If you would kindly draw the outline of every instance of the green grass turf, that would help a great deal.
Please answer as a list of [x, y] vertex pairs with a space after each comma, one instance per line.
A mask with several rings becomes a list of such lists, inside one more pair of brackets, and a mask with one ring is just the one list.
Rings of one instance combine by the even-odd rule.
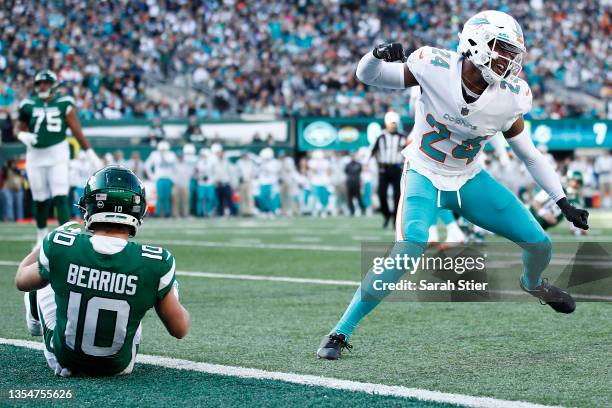
[[[319, 361], [314, 356], [321, 336], [331, 328], [344, 310], [354, 291], [353, 287], [274, 282], [209, 279], [181, 276], [181, 299], [192, 314], [192, 328], [188, 337], [180, 342], [171, 338], [152, 312], [145, 319], [141, 352], [205, 362], [316, 375], [496, 398], [573, 406], [609, 406], [612, 400], [610, 362], [612, 358], [610, 303], [579, 303], [577, 311], [570, 316], [561, 316], [534, 301], [527, 303], [464, 304], [450, 303], [385, 303], [363, 321], [353, 338], [354, 350], [338, 362]], [[391, 241], [392, 232], [379, 230], [379, 219], [338, 218], [261, 221], [224, 220], [177, 222], [148, 220], [138, 239], [148, 242], [187, 240], [219, 242], [320, 245], [359, 248], [360, 240]], [[172, 244], [167, 246], [177, 258], [179, 269], [211, 272], [359, 280], [360, 252], [283, 249], [202, 247]], [[14, 267], [0, 265], [0, 307], [4, 315], [0, 337], [27, 339], [21, 295], [13, 289]], [[0, 224], [0, 260], [19, 260], [28, 250], [33, 227]], [[43, 386], [54, 381], [44, 366], [42, 355], [34, 362], [13, 367], [18, 373], [7, 376], [9, 380], [37, 372], [31, 384]], [[594, 211], [591, 220], [594, 229], [587, 240], [612, 240], [612, 214]], [[137, 381], [158, 381], [150, 372], [159, 368], [143, 367], [134, 372]], [[550, 231], [554, 240], [575, 240], [564, 225]], [[113, 380], [91, 383], [98, 395], [111, 394]], [[269, 390], [266, 384], [253, 382], [252, 389], [265, 398]], [[508, 268], [509, 279], [516, 281], [520, 273], [520, 266]], [[325, 399], [303, 400], [304, 405], [317, 405]], [[185, 373], [174, 374], [178, 385]]]
[[267, 407], [289, 407], [298, 404], [302, 406], [333, 407], [343, 406], [360, 407], [378, 406], [383, 407], [406, 407], [449, 408], [456, 405], [427, 402], [411, 399], [375, 395], [266, 380], [247, 379], [196, 372], [183, 371], [145, 364], [138, 364], [131, 376], [122, 376], [107, 378], [75, 378], [63, 379], [35, 369], [23, 370], [22, 366], [33, 367], [40, 366], [41, 352], [10, 346], [0, 346], [0, 361], [17, 361], [21, 364], [6, 367], [5, 376], [0, 382], [0, 406], [40, 406], [44, 404], [40, 399], [20, 400], [9, 400], [9, 389], [34, 390], [38, 389], [63, 390], [71, 390], [73, 398], [64, 400], [56, 399], [54, 403], [61, 402], [62, 406], [92, 407], [97, 406], [125, 406], [144, 407], [148, 406], [223, 407], [252, 406]]

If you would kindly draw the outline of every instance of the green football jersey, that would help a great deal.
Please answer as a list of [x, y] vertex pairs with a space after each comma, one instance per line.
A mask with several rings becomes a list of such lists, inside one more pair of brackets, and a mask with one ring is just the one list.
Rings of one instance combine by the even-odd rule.
[[45, 101], [37, 97], [28, 98], [23, 100], [19, 106], [19, 120], [28, 124], [28, 128], [30, 132], [37, 134], [38, 138], [37, 143], [32, 147], [39, 148], [48, 147], [62, 142], [66, 137], [67, 124], [66, 117], [75, 104], [74, 99], [70, 96], [58, 96], [53, 97], [50, 101]]
[[52, 334], [50, 347], [61, 365], [74, 371], [90, 375], [111, 375], [123, 371], [130, 363], [135, 349], [134, 338], [142, 319], [149, 310], [171, 290], [175, 280], [175, 261], [171, 253], [162, 248], [130, 242], [119, 252], [112, 254], [104, 254], [94, 250], [91, 234], [56, 230], [48, 235], [43, 242], [39, 258], [40, 275], [49, 282], [55, 293], [56, 311], [56, 324]]
[[[545, 230], [557, 225], [565, 218], [561, 210], [556, 203], [544, 190], [540, 190], [534, 197], [534, 200], [540, 204], [541, 208], [537, 211], [532, 205], [528, 208], [536, 220]], [[583, 202], [581, 192], [573, 189], [564, 189], [569, 203], [578, 206], [583, 206]], [[552, 216], [556, 220], [552, 224], [543, 217], [545, 215]]]

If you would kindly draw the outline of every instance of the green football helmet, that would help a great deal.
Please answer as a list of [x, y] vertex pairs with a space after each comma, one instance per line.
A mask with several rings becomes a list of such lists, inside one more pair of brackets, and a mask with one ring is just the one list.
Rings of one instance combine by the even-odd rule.
[[582, 185], [583, 185], [583, 177], [582, 172], [578, 171], [571, 171], [573, 172], [569, 172], [567, 177], [569, 181], [570, 180], [574, 180], [576, 181]]
[[141, 224], [146, 211], [146, 193], [142, 182], [133, 172], [126, 168], [118, 165], [111, 165], [97, 171], [91, 176], [85, 186], [83, 195], [80, 199], [79, 204], [85, 223], [86, 228], [91, 231], [93, 226], [97, 223], [129, 225], [129, 237], [135, 236], [138, 228]]
[[[34, 89], [36, 93], [39, 98], [44, 99], [49, 98], [56, 90], [59, 85], [58, 78], [56, 74], [52, 70], [45, 69], [37, 72], [34, 78]], [[39, 84], [42, 82], [46, 82], [51, 84], [50, 88], [46, 91], [43, 92], [38, 90]]]

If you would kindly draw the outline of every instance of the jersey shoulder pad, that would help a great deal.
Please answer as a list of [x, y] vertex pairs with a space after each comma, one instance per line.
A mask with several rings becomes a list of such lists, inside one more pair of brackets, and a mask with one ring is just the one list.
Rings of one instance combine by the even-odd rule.
[[72, 110], [75, 105], [75, 101], [73, 97], [68, 95], [64, 96], [61, 96], [56, 99], [56, 103], [62, 107], [66, 111], [64, 112], [68, 113]]
[[411, 72], [421, 87], [426, 86], [433, 76], [441, 73], [444, 74], [450, 72], [451, 65], [456, 61], [458, 54], [452, 51], [432, 47], [428, 46], [424, 46], [411, 53], [406, 63]]
[[523, 115], [531, 111], [533, 95], [529, 86], [523, 79], [518, 78], [513, 81], [508, 81], [504, 80], [500, 81], [499, 86], [503, 95], [509, 97], [512, 101], [512, 105], [517, 114]]
[[49, 246], [52, 247], [58, 246], [65, 247], [69, 247], [73, 246], [79, 237], [79, 236], [84, 235], [89, 239], [89, 235], [81, 233], [81, 231], [74, 230], [62, 229], [58, 228], [48, 234], [46, 240], [49, 239]]
[[175, 259], [169, 251], [161, 247], [156, 246], [133, 243], [134, 245], [138, 246], [141, 259], [145, 268], [146, 268], [159, 279], [159, 285], [158, 290], [161, 291], [169, 290], [169, 286], [171, 286], [175, 279]]
[[22, 100], [19, 105], [19, 110], [27, 109], [31, 109], [31, 108], [35, 103], [34, 99], [26, 98]]

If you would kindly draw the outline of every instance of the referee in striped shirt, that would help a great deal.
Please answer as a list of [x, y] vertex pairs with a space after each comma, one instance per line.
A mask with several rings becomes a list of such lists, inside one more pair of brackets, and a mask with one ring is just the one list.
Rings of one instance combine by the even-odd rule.
[[[374, 144], [372, 150], [372, 156], [376, 158], [379, 169], [378, 195], [380, 203], [380, 210], [384, 219], [383, 228], [387, 227], [397, 208], [400, 196], [400, 185], [403, 161], [403, 157], [400, 153], [406, 145], [407, 140], [407, 136], [398, 132], [400, 116], [395, 112], [386, 112], [384, 119], [385, 128]], [[394, 208], [392, 213], [389, 207], [387, 195], [390, 184], [393, 189]]]

